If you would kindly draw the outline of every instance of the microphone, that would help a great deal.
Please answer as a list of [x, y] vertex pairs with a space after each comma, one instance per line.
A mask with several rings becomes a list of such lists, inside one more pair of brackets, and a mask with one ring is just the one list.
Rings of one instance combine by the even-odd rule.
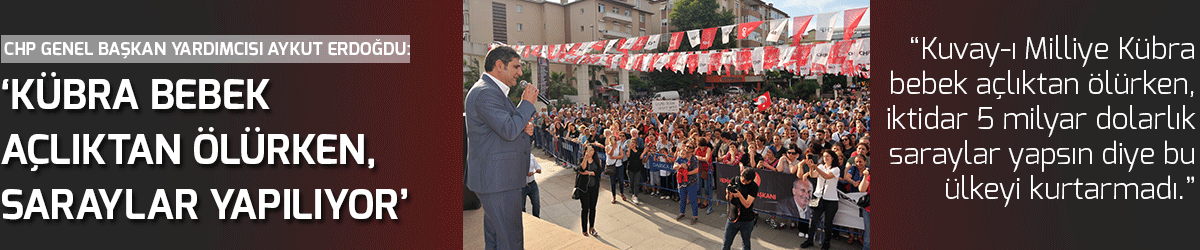
[[[541, 102], [548, 106], [552, 106], [548, 98], [547, 98], [539, 91], [537, 95], [537, 99]], [[521, 80], [520, 84], [524, 87], [528, 88], [529, 87], [537, 87], [527, 81], [523, 80]]]

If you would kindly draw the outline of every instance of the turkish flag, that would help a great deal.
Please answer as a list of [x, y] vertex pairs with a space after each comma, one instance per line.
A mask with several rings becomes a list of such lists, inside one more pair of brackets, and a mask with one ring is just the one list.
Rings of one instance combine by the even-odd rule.
[[754, 21], [756, 22], [751, 22], [743, 23], [739, 24], [738, 31], [738, 39], [746, 39], [747, 36], [759, 26], [760, 26], [763, 21]]
[[671, 37], [668, 51], [672, 51], [678, 49], [681, 41], [684, 35], [684, 32], [676, 32], [671, 35]]
[[758, 108], [756, 109], [760, 112], [761, 112], [765, 110], [771, 106], [771, 102], [769, 92], [763, 92], [765, 93], [757, 98], [755, 103]]

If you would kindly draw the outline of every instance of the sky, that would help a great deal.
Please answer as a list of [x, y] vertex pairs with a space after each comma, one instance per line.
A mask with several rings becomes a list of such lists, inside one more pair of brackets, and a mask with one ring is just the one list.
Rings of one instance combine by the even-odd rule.
[[[773, 3], [775, 8], [782, 10], [791, 17], [795, 17], [808, 15], [812, 15], [826, 12], [839, 11], [870, 6], [870, 0], [764, 0], [764, 2]], [[858, 25], [869, 25], [872, 9], [869, 9]], [[842, 24], [840, 14], [834, 26], [839, 28]]]

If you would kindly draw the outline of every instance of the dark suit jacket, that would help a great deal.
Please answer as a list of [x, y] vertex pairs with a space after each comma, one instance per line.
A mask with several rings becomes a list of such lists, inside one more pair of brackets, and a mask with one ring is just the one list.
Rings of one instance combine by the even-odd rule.
[[467, 186], [476, 193], [492, 193], [522, 188], [526, 185], [526, 175], [528, 171], [531, 145], [531, 137], [524, 132], [525, 127], [532, 117], [535, 111], [533, 104], [527, 101], [522, 101], [519, 106], [514, 106], [508, 97], [503, 94], [498, 85], [504, 83], [496, 82], [486, 76], [482, 76], [468, 92], [464, 105], [464, 110], [466, 117], [466, 135], [468, 143], [467, 162], [468, 167]]

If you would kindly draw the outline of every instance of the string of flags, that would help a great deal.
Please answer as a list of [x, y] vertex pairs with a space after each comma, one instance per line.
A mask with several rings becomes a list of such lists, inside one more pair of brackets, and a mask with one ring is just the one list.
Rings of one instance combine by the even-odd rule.
[[[539, 57], [546, 58], [553, 62], [586, 65], [597, 65], [634, 71], [669, 71], [706, 74], [722, 73], [727, 74], [736, 71], [759, 74], [766, 70], [786, 70], [798, 75], [835, 74], [869, 77], [870, 53], [870, 39], [849, 39], [869, 7], [774, 20], [750, 22], [670, 33], [666, 52], [634, 54], [630, 52], [657, 49], [664, 34], [577, 43], [549, 45], [509, 45], [524, 57]], [[729, 42], [730, 32], [736, 31], [737, 39], [745, 39], [765, 22], [770, 30], [765, 41], [777, 42], [786, 30], [792, 39], [791, 45], [715, 50], [704, 50], [712, 47], [719, 35], [722, 45]], [[800, 44], [810, 25], [814, 30], [815, 40], [827, 41], [832, 39], [834, 23], [839, 12], [843, 14], [843, 36], [841, 41]], [[705, 51], [671, 52], [679, 49], [685, 38], [691, 48], [697, 48]]]

